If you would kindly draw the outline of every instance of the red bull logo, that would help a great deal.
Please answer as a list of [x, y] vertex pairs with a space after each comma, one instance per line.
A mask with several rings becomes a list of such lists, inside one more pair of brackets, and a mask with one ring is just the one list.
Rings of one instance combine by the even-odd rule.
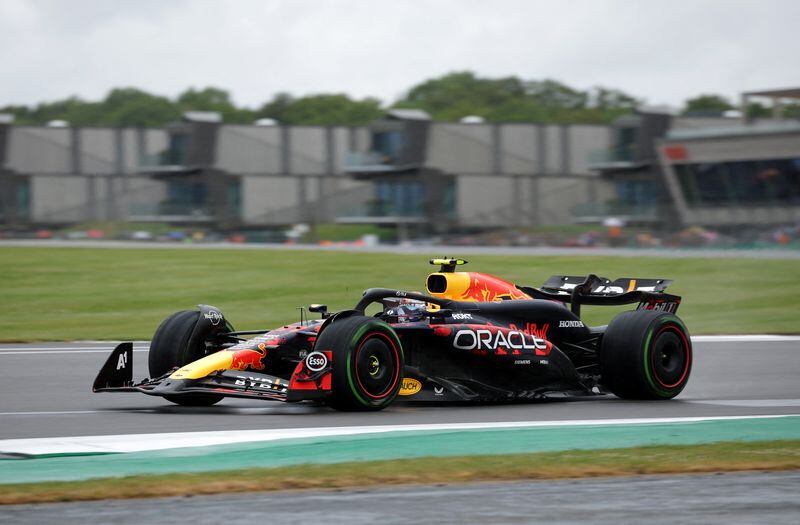
[[479, 273], [469, 273], [469, 285], [465, 291], [461, 294], [461, 299], [465, 300], [481, 302], [487, 302], [512, 299], [525, 299], [530, 298], [519, 290], [512, 284], [492, 276]]
[[509, 325], [509, 329], [514, 330], [520, 330], [526, 334], [534, 336], [544, 340], [548, 340], [549, 323], [545, 323], [540, 326], [535, 323], [526, 323], [524, 328], [519, 329], [513, 323]]
[[233, 357], [230, 369], [244, 371], [249, 369], [252, 370], [263, 370], [265, 367], [263, 360], [266, 356], [266, 348], [263, 343], [258, 345], [258, 350], [252, 349], [246, 349], [233, 351]]

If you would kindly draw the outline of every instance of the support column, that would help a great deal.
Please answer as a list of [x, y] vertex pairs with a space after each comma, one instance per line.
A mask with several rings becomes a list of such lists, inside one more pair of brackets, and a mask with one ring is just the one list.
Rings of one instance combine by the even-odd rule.
[[535, 146], [537, 154], [537, 162], [536, 169], [531, 181], [531, 203], [533, 207], [532, 220], [532, 225], [537, 226], [542, 223], [542, 212], [541, 214], [542, 201], [540, 179], [544, 175], [546, 168], [546, 127], [540, 123], [537, 127], [537, 138]]
[[[85, 221], [93, 221], [98, 219], [97, 200], [96, 184], [95, 177], [89, 176], [84, 176], [87, 199], [85, 210], [82, 219]], [[70, 139], [71, 173], [78, 176], [82, 175], [81, 151], [81, 137], [80, 128], [72, 127], [70, 130]]]
[[314, 223], [325, 222], [332, 218], [332, 214], [329, 209], [327, 195], [335, 178], [336, 154], [334, 135], [334, 128], [328, 125], [325, 129], [325, 161], [324, 174], [317, 178], [317, 193], [316, 206], [314, 207], [315, 217]]
[[[16, 197], [17, 191], [14, 182], [14, 178], [11, 171], [4, 169], [7, 157], [7, 151], [8, 137], [10, 130], [9, 124], [5, 122], [0, 122], [0, 204], [4, 215], [1, 221], [7, 226], [13, 226], [17, 221], [17, 206]], [[9, 118], [9, 123], [13, 120]]]
[[772, 118], [776, 120], [782, 120], [782, 102], [780, 97], [772, 97]]
[[569, 125], [561, 125], [561, 161], [560, 165], [562, 174], [567, 175], [571, 174], [571, 148], [569, 130]]
[[125, 194], [122, 185], [122, 181], [124, 174], [124, 153], [123, 134], [121, 128], [114, 128], [114, 146], [115, 150], [114, 163], [114, 173], [108, 178], [107, 185], [107, 210], [106, 214], [109, 220], [124, 220], [126, 213], [124, 213]]

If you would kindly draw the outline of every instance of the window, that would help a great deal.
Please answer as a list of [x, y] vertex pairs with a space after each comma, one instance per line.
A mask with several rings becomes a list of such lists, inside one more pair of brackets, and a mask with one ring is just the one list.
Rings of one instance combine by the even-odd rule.
[[241, 184], [237, 181], [232, 181], [227, 183], [227, 209], [229, 210], [230, 214], [237, 217], [241, 215]]
[[[382, 181], [376, 183], [376, 205], [373, 215], [380, 216], [415, 217], [425, 217], [428, 203], [428, 197], [423, 183], [418, 181]], [[455, 215], [456, 197], [455, 181], [449, 179], [444, 185], [441, 202], [435, 204], [443, 210], [446, 216], [451, 217]]]
[[750, 206], [800, 206], [800, 159], [770, 159], [764, 160], [738, 161], [696, 164], [679, 164], [674, 166], [681, 190], [689, 207]]
[[18, 218], [28, 218], [30, 211], [30, 183], [28, 179], [18, 182], [16, 186], [16, 212]]
[[28, 178], [20, 180], [18, 178], [16, 183], [12, 183], [11, 187], [15, 189], [14, 202], [10, 204], [10, 209], [5, 209], [5, 199], [0, 198], [0, 219], [5, 220], [14, 212], [17, 220], [28, 218], [30, 209], [30, 184]]
[[636, 141], [638, 130], [636, 127], [627, 127], [623, 128], [619, 128], [617, 134], [617, 139], [614, 152], [614, 160], [621, 161], [633, 161], [636, 148]]
[[402, 131], [387, 131], [385, 132], [377, 132], [373, 133], [373, 150], [381, 154], [385, 163], [391, 163], [395, 162], [400, 154], [403, 144]]
[[207, 198], [207, 189], [205, 184], [201, 182], [194, 182], [182, 180], [170, 180], [167, 187], [167, 200], [161, 203], [161, 213], [168, 215], [189, 215], [204, 212]]
[[424, 215], [425, 199], [424, 185], [420, 182], [398, 181], [385, 181], [377, 183], [377, 195], [378, 205], [377, 214], [384, 216], [395, 216], [418, 217]]
[[169, 148], [162, 153], [162, 165], [176, 166], [185, 164], [187, 145], [188, 147], [188, 135], [181, 133], [171, 133], [169, 137]]
[[616, 190], [618, 201], [623, 204], [633, 206], [646, 206], [655, 205], [658, 200], [658, 195], [656, 182], [651, 180], [624, 180], [616, 183]]

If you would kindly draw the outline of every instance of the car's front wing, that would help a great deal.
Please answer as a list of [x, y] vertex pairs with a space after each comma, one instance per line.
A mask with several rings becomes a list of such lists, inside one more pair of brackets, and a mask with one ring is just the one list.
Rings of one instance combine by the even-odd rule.
[[291, 378], [283, 378], [259, 372], [230, 370], [220, 370], [198, 379], [178, 379], [171, 377], [173, 371], [160, 377], [149, 379], [136, 383], [132, 380], [133, 372], [133, 358], [132, 343], [122, 343], [115, 348], [100, 371], [93, 385], [93, 392], [137, 392], [157, 396], [177, 396], [193, 394], [214, 394], [229, 397], [285, 401], [296, 401], [326, 398], [331, 390], [330, 365], [320, 371], [312, 371], [307, 369], [304, 361], [299, 363]]

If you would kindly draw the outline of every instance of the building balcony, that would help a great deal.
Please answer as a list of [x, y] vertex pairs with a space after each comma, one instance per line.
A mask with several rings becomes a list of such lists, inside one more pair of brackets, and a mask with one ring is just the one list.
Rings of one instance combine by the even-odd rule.
[[350, 152], [346, 155], [345, 162], [345, 169], [349, 174], [376, 175], [408, 171], [418, 168], [419, 164], [411, 164], [407, 163], [403, 164], [397, 162], [397, 159], [377, 151], [371, 151], [367, 152]]
[[590, 151], [587, 155], [587, 164], [590, 170], [603, 171], [633, 169], [647, 165], [649, 163], [637, 158], [636, 152], [634, 147], [616, 147], [607, 149]]
[[156, 154], [147, 154], [139, 156], [138, 170], [141, 173], [177, 173], [187, 171], [187, 167], [185, 164], [185, 155], [180, 152], [169, 150]]

